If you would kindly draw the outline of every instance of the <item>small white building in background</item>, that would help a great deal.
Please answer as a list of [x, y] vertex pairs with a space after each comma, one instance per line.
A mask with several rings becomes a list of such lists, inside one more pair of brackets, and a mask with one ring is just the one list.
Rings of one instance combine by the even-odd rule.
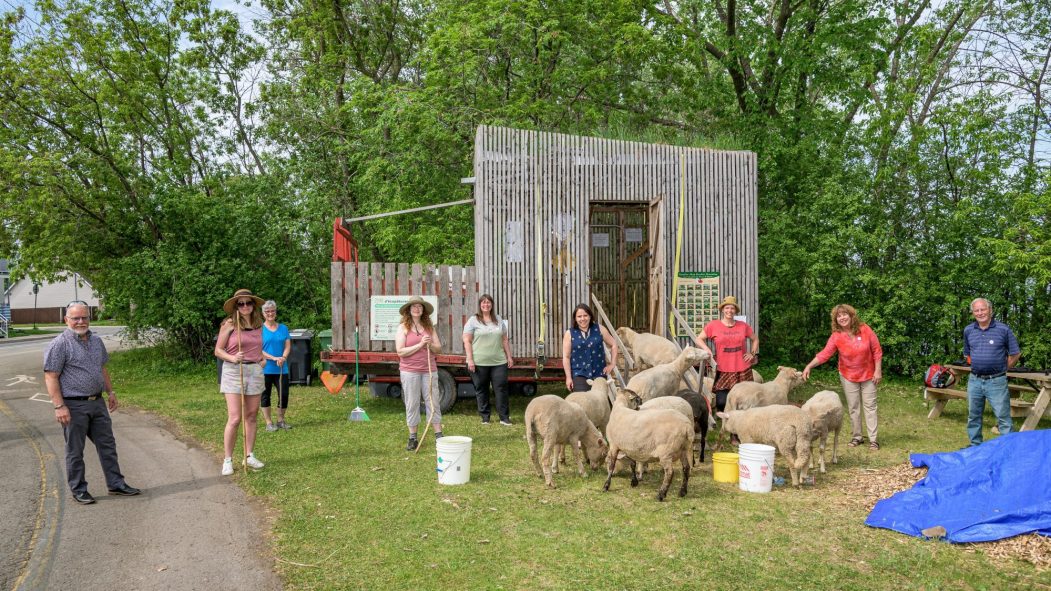
[[6, 293], [11, 312], [11, 324], [26, 324], [41, 323], [50, 324], [63, 322], [64, 309], [71, 301], [78, 300], [86, 302], [92, 309], [93, 315], [97, 312], [100, 302], [90, 283], [78, 274], [72, 273], [55, 282], [40, 282], [38, 293], [33, 295], [33, 281], [27, 278], [22, 278], [10, 286]]

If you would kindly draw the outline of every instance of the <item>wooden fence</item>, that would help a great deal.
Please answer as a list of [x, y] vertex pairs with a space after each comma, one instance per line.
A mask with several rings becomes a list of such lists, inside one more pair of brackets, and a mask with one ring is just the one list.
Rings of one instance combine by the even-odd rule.
[[462, 339], [463, 327], [468, 317], [477, 311], [479, 294], [475, 268], [444, 265], [426, 265], [402, 263], [354, 263], [332, 262], [331, 267], [332, 347], [336, 350], [351, 351], [355, 349], [355, 326], [358, 327], [358, 351], [395, 352], [394, 340], [371, 341], [370, 336], [370, 296], [375, 295], [437, 295], [436, 327], [445, 354], [464, 354]]

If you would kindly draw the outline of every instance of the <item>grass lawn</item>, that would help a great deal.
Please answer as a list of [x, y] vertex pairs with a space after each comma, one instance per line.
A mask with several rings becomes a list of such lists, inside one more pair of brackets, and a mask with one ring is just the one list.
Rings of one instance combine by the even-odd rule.
[[[856, 590], [1050, 588], [1051, 574], [1023, 561], [990, 557], [977, 545], [969, 548], [913, 538], [865, 526], [866, 501], [846, 491], [861, 475], [902, 465], [910, 453], [955, 450], [966, 445], [966, 404], [951, 401], [940, 419], [928, 421], [918, 380], [885, 383], [879, 394], [881, 451], [848, 447], [849, 421], [841, 440], [840, 462], [808, 488], [775, 487], [771, 494], [742, 493], [733, 485], [713, 483], [710, 460], [694, 469], [687, 497], [676, 496], [681, 476], [677, 476], [665, 503], [655, 501], [659, 475], [649, 474], [635, 490], [624, 476], [615, 477], [608, 493], [601, 492], [605, 472], [580, 479], [572, 468], [555, 476], [557, 490], [547, 490], [529, 462], [522, 418], [528, 398], [512, 397], [512, 427], [480, 424], [473, 400], [460, 400], [445, 419], [445, 433], [474, 438], [470, 482], [460, 487], [437, 484], [434, 441], [430, 433], [419, 455], [405, 452], [404, 409], [399, 399], [372, 399], [364, 386], [360, 393], [371, 422], [351, 423], [346, 419], [354, 404], [352, 383], [346, 395], [332, 396], [322, 387], [293, 387], [288, 419], [293, 430], [259, 434], [255, 453], [267, 466], [262, 472], [234, 476], [273, 510], [273, 552], [288, 589], [819, 589]], [[116, 354], [109, 368], [123, 401], [171, 418], [185, 433], [216, 452], [215, 470], [219, 474], [225, 405], [217, 390], [215, 365], [197, 366], [167, 362], [153, 349]], [[792, 400], [803, 401], [820, 388], [840, 389], [835, 373], [825, 371], [793, 393]], [[789, 476], [779, 455], [776, 474]]]

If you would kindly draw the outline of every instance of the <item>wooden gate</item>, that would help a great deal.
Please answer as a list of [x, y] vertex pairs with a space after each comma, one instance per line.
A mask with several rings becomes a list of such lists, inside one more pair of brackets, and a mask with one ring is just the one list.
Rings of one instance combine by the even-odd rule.
[[623, 204], [592, 204], [590, 211], [590, 291], [603, 302], [610, 320], [617, 326], [627, 326], [640, 331], [647, 331], [650, 305], [649, 288], [649, 269], [651, 258], [648, 222], [648, 204], [627, 203]]

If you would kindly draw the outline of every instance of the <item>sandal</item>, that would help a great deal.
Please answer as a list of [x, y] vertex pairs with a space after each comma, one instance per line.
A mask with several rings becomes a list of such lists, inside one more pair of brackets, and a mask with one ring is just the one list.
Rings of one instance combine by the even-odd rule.
[[869, 446], [871, 450], [879, 450], [880, 446], [878, 442], [872, 441]]
[[849, 447], [856, 447], [860, 445], [863, 441], [861, 437], [856, 437], [851, 439], [851, 440], [848, 444]]

